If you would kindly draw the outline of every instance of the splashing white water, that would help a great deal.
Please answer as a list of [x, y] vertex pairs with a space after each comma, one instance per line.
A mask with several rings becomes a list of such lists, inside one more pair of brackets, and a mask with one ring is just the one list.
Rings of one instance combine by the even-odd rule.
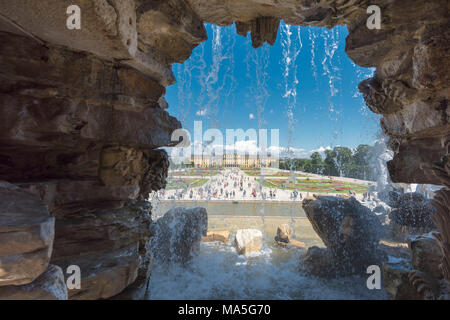
[[313, 73], [313, 77], [314, 77], [316, 84], [316, 88], [317, 86], [317, 68], [315, 60], [315, 42], [317, 37], [313, 28], [309, 26], [308, 30], [308, 34], [309, 40], [311, 44], [311, 65]]
[[374, 145], [374, 150], [372, 162], [372, 166], [376, 172], [375, 176], [377, 177], [377, 191], [380, 192], [385, 191], [391, 184], [391, 182], [387, 166], [387, 161], [392, 160], [393, 156], [393, 152], [387, 148], [387, 137], [382, 133], [380, 133]]
[[367, 290], [365, 277], [349, 277], [332, 280], [320, 279], [304, 275], [298, 271], [299, 252], [283, 249], [275, 250], [266, 246], [259, 254], [250, 254], [246, 256], [237, 255], [233, 247], [217, 243], [202, 243], [199, 256], [195, 257], [189, 265], [183, 266], [176, 264], [154, 266], [150, 282], [149, 299], [386, 299], [385, 290]]
[[[299, 82], [297, 76], [298, 67], [297, 60], [302, 48], [302, 44], [300, 28], [301, 27], [288, 25], [283, 22], [281, 24], [281, 40], [283, 57], [282, 62], [284, 66], [284, 71], [283, 73], [285, 90], [283, 96], [287, 100], [286, 111], [288, 119], [288, 139], [287, 144], [288, 154], [292, 143], [292, 137], [296, 122], [294, 114], [294, 110], [297, 102], [297, 87]], [[295, 33], [296, 38], [292, 39], [291, 36]]]
[[[247, 55], [245, 60], [247, 68], [247, 75], [250, 85], [248, 89], [250, 101], [256, 106], [258, 126], [258, 131], [266, 127], [266, 122], [264, 118], [265, 110], [269, 94], [267, 79], [268, 79], [268, 73], [267, 69], [269, 64], [270, 54], [270, 49], [266, 44], [256, 50], [252, 48], [249, 40], [247, 40]], [[262, 166], [260, 169], [259, 184], [259, 193], [263, 196], [263, 188], [264, 174]], [[262, 197], [262, 205], [260, 211], [260, 215], [264, 227], [265, 223], [264, 216], [265, 216], [264, 197]], [[263, 149], [268, 146], [262, 146], [260, 142], [258, 148]], [[260, 151], [265, 153], [265, 149]]]
[[[297, 75], [298, 67], [297, 58], [299, 57], [302, 47], [301, 28], [298, 26], [291, 26], [282, 22], [280, 35], [281, 37], [282, 53], [283, 57], [282, 62], [284, 69], [283, 75], [284, 79], [284, 91], [283, 98], [286, 99], [286, 112], [288, 120], [288, 133], [286, 145], [286, 154], [287, 158], [295, 158], [295, 153], [291, 150], [292, 144], [292, 140], [297, 120], [296, 121], [294, 113], [297, 103], [297, 89], [299, 82]], [[293, 166], [291, 164], [290, 170], [291, 180], [295, 183], [296, 178]], [[291, 206], [291, 228], [294, 221], [294, 208]], [[313, 56], [311, 60], [315, 60]]]
[[337, 39], [333, 30], [328, 30], [324, 29], [326, 30], [321, 30], [321, 34], [324, 42], [324, 58], [322, 61], [323, 75], [328, 77], [328, 81], [330, 94], [331, 97], [337, 96], [335, 95], [340, 91], [336, 87], [336, 81], [340, 79], [338, 71], [341, 70], [337, 66], [333, 65], [333, 58], [339, 44]]
[[[247, 256], [238, 256], [232, 246], [213, 243], [202, 243], [200, 253], [189, 265], [172, 264], [168, 265], [155, 264], [150, 285], [150, 299], [361, 299], [376, 299], [385, 298], [385, 291], [369, 291], [365, 285], [367, 278], [351, 277], [328, 281], [301, 274], [298, 270], [299, 258], [300, 253], [265, 245], [261, 253]], [[215, 26], [207, 26], [212, 30], [211, 63], [206, 63], [205, 43], [193, 55], [190, 63], [178, 68], [178, 78], [182, 89], [178, 93], [181, 108], [190, 103], [192, 96], [188, 96], [192, 76], [198, 76], [201, 84], [200, 96], [196, 97], [198, 105], [213, 122], [219, 119], [218, 107], [224, 97], [232, 96], [235, 85], [233, 73], [234, 64], [233, 50], [236, 33], [228, 33], [228, 29]], [[302, 47], [300, 28], [285, 25], [281, 23], [281, 39], [283, 54], [284, 97], [287, 101], [286, 113], [288, 118], [289, 135], [287, 144], [290, 149], [295, 125], [294, 113], [297, 101], [297, 89], [299, 82], [297, 78], [297, 60]], [[248, 40], [247, 67], [247, 74], [250, 80], [249, 99], [257, 111], [258, 129], [264, 128], [266, 124], [264, 118], [266, 105], [269, 97], [267, 70], [269, 63], [269, 47], [266, 45], [257, 50], [252, 49]], [[333, 61], [340, 40], [338, 32], [320, 30], [319, 37], [310, 28], [309, 35], [311, 42], [311, 63], [317, 83], [317, 71], [315, 51], [317, 38], [324, 39], [324, 59], [321, 64], [327, 77], [330, 101], [330, 114], [337, 119], [338, 112], [331, 99], [339, 94], [340, 64], [339, 57]], [[260, 193], [264, 179], [263, 171], [260, 173]], [[261, 218], [264, 226], [264, 201], [261, 210]], [[229, 65], [223, 62], [230, 58]], [[291, 218], [295, 207], [291, 207]], [[173, 207], [178, 203], [173, 200]], [[185, 186], [184, 192], [190, 188]]]

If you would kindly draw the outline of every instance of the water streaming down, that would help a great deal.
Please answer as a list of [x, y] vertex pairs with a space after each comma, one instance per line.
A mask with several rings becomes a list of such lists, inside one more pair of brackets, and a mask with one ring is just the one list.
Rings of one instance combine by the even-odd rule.
[[223, 88], [223, 84], [221, 86], [219, 77], [223, 71], [221, 69], [224, 62], [228, 57], [224, 53], [223, 35], [225, 31], [220, 27], [214, 24], [212, 27], [212, 63], [208, 73], [207, 74], [205, 79], [206, 93], [207, 98], [205, 102], [204, 110], [210, 123], [211, 127], [220, 127], [220, 123], [217, 121], [218, 117], [218, 109]]
[[234, 26], [230, 26], [228, 27], [223, 27], [223, 40], [226, 45], [224, 47], [224, 55], [226, 58], [227, 62], [225, 65], [221, 87], [222, 87], [222, 102], [228, 107], [223, 109], [222, 117], [226, 117], [226, 113], [229, 109], [232, 116], [232, 114], [234, 107], [234, 102], [235, 96], [234, 92], [236, 89], [236, 78], [234, 74], [235, 70], [235, 60], [234, 53], [236, 42], [236, 31]]
[[[286, 113], [288, 120], [288, 135], [286, 145], [286, 156], [291, 159], [295, 158], [295, 155], [291, 149], [292, 145], [292, 141], [296, 120], [293, 113], [297, 103], [297, 88], [299, 81], [297, 77], [298, 67], [297, 59], [302, 49], [301, 28], [298, 26], [291, 26], [282, 22], [281, 25], [281, 33], [280, 31], [283, 58], [282, 61], [283, 66], [284, 88], [284, 92], [283, 97], [286, 101]], [[295, 229], [292, 227], [294, 223], [294, 207], [292, 204], [291, 209], [291, 217], [290, 226], [294, 231], [293, 236], [295, 239]], [[291, 164], [290, 171], [291, 180], [295, 183], [296, 179], [293, 164]]]
[[316, 88], [317, 90], [317, 68], [315, 60], [315, 43], [317, 36], [314, 28], [310, 27], [308, 29], [308, 37], [311, 47], [311, 64], [314, 80], [315, 78]]
[[[277, 247], [273, 240], [277, 225], [285, 221], [293, 226], [294, 236], [297, 229], [304, 236], [313, 229], [302, 224], [307, 221], [304, 216], [299, 217], [300, 205], [294, 202], [288, 203], [284, 209], [263, 200], [254, 204], [253, 211], [257, 219], [238, 212], [240, 209], [231, 203], [214, 203], [214, 201], [190, 201], [186, 203], [175, 200], [158, 204], [158, 195], [152, 194], [153, 216], [155, 220], [163, 215], [170, 206], [205, 206], [208, 210], [210, 229], [226, 226], [233, 232], [228, 243], [213, 242], [200, 244], [200, 252], [188, 264], [154, 262], [148, 299], [385, 299], [384, 291], [372, 292], [366, 288], [366, 278], [355, 276], [331, 280], [322, 280], [299, 272], [299, 262], [303, 251]], [[188, 91], [193, 80], [197, 79], [200, 84], [200, 95], [195, 98], [197, 105], [197, 112], [210, 120], [209, 127], [219, 126], [214, 121], [218, 116], [218, 106], [222, 103], [224, 98], [232, 98], [235, 89], [234, 68], [234, 48], [237, 36], [234, 27], [221, 28], [207, 25], [207, 29], [212, 35], [211, 40], [200, 45], [185, 66], [176, 69], [178, 92], [180, 107], [192, 104]], [[297, 99], [299, 64], [302, 42], [300, 27], [286, 25], [282, 22], [278, 37], [282, 48], [281, 70], [284, 89], [283, 96], [288, 132], [287, 147], [290, 149], [295, 128], [295, 110]], [[256, 50], [252, 48], [248, 38], [246, 57], [248, 84], [248, 102], [256, 111], [258, 129], [266, 128], [265, 111], [269, 98], [268, 68], [271, 49], [267, 44]], [[339, 61], [332, 59], [339, 43], [338, 32], [334, 35], [325, 30], [309, 30], [307, 39], [311, 41], [313, 63], [315, 58], [314, 48], [318, 39], [323, 39], [325, 44], [323, 67], [328, 80], [330, 97], [334, 97], [338, 94], [336, 82], [339, 78]], [[263, 249], [259, 252], [239, 256], [233, 246], [233, 234], [237, 228], [260, 228], [264, 233]], [[310, 245], [324, 246], [315, 234], [316, 239], [300, 239]], [[263, 191], [264, 172], [261, 168], [259, 179], [259, 192]], [[236, 212], [236, 220], [220, 212]], [[183, 191], [188, 193], [191, 187], [185, 186]], [[313, 72], [316, 73], [316, 64], [312, 63]], [[333, 107], [329, 113], [336, 112]], [[286, 212], [282, 217], [280, 211]], [[211, 57], [207, 54], [211, 49]]]
[[[267, 68], [269, 64], [270, 52], [268, 46], [264, 46], [255, 50], [251, 46], [250, 39], [247, 39], [247, 52], [246, 59], [247, 73], [246, 75], [249, 80], [250, 85], [248, 89], [250, 103], [256, 105], [256, 119], [258, 123], [258, 132], [266, 127], [266, 122], [264, 116], [266, 104], [269, 97], [267, 80], [268, 76], [267, 72]], [[265, 229], [265, 197], [262, 196], [260, 211], [260, 215], [262, 223], [263, 229]], [[258, 186], [260, 195], [263, 195], [264, 172], [262, 166], [259, 175], [259, 182]], [[258, 136], [259, 147], [259, 151], [261, 154], [265, 154], [267, 146], [261, 144], [261, 136]]]
[[[320, 31], [324, 42], [324, 57], [322, 61], [323, 75], [326, 75], [328, 78], [329, 90], [331, 98], [332, 97], [336, 96], [339, 91], [336, 87], [336, 82], [339, 78], [338, 72], [339, 68], [335, 65], [333, 65], [333, 61], [334, 55], [338, 47], [338, 39], [336, 39], [334, 28], [333, 30], [324, 29]], [[330, 112], [334, 112], [333, 106], [330, 107]]]

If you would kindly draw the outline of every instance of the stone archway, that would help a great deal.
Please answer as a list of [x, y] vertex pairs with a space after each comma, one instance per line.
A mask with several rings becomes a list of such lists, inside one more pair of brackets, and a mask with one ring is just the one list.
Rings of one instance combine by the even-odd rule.
[[[384, 115], [380, 126], [390, 138], [389, 145], [396, 155], [388, 166], [393, 182], [441, 184], [446, 186], [435, 199], [437, 211], [434, 218], [440, 233], [439, 240], [444, 256], [442, 266], [445, 279], [450, 281], [450, 168], [448, 162], [450, 134], [448, 103], [450, 92], [449, 65], [450, 31], [447, 0], [382, 0], [370, 2], [381, 7], [382, 27], [379, 31], [366, 28], [368, 2], [360, 0], [266, 0], [187, 0], [152, 1], [148, 0], [75, 0], [81, 11], [81, 30], [69, 30], [66, 25], [67, 3], [55, 0], [25, 1], [0, 0], [0, 64], [0, 179], [9, 182], [0, 185], [2, 203], [13, 193], [30, 201], [42, 200], [56, 221], [47, 239], [34, 240], [15, 252], [0, 251], [0, 256], [13, 255], [18, 262], [28, 259], [33, 243], [42, 242], [41, 268], [16, 272], [13, 262], [8, 275], [17, 280], [7, 281], [0, 277], [0, 296], [10, 284], [27, 285], [41, 275], [49, 262], [63, 267], [76, 262], [86, 270], [84, 281], [87, 289], [70, 291], [70, 298], [108, 298], [121, 293], [121, 297], [136, 297], [144, 292], [150, 261], [144, 259], [151, 221], [150, 209], [143, 199], [148, 192], [164, 187], [168, 164], [167, 155], [155, 148], [171, 144], [170, 133], [182, 125], [166, 112], [165, 87], [175, 82], [171, 67], [172, 63], [185, 61], [197, 45], [206, 39], [204, 21], [223, 26], [235, 23], [239, 34], [245, 35], [250, 31], [254, 47], [274, 41], [280, 18], [288, 24], [331, 28], [336, 25], [348, 25], [349, 33], [346, 42], [346, 52], [357, 65], [377, 68], [375, 76], [358, 85], [371, 111]], [[0, 212], [14, 227], [0, 228], [0, 234], [21, 228], [33, 236], [36, 225], [25, 219], [16, 222], [14, 216]], [[48, 224], [49, 214], [44, 209], [39, 227]], [[108, 284], [112, 277], [118, 278], [113, 287]]]

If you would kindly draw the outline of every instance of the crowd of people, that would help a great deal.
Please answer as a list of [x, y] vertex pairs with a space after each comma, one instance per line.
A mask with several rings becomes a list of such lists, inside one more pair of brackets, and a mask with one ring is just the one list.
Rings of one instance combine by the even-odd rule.
[[[211, 177], [209, 181], [201, 187], [193, 189], [186, 189], [178, 190], [169, 196], [168, 199], [180, 200], [184, 199], [195, 200], [208, 200], [213, 199], [220, 200], [237, 199], [255, 199], [262, 196], [262, 197], [267, 198], [266, 192], [263, 192], [259, 182], [256, 177], [250, 177], [237, 168], [229, 169], [223, 171], [216, 176]], [[268, 196], [272, 199], [276, 199], [276, 190], [270, 190]], [[164, 197], [167, 193], [163, 191], [160, 196]]]
[[250, 176], [245, 173], [241, 170], [237, 168], [226, 168], [220, 172], [215, 176], [211, 176], [207, 182], [200, 187], [194, 188], [183, 188], [172, 190], [162, 190], [158, 191], [158, 198], [169, 200], [258, 200], [301, 201], [306, 197], [311, 195], [307, 192], [301, 192], [298, 190], [285, 190], [263, 186], [260, 177]]

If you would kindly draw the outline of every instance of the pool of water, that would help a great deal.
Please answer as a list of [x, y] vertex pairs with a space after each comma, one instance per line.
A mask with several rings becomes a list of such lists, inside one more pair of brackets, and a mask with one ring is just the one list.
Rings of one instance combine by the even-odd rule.
[[[200, 252], [187, 265], [173, 264], [160, 264], [155, 260], [152, 272], [148, 299], [386, 299], [385, 290], [369, 290], [366, 286], [366, 278], [354, 276], [332, 280], [320, 279], [299, 272], [300, 258], [304, 250], [297, 248], [282, 248], [276, 245], [274, 239], [278, 225], [288, 223], [294, 230], [293, 238], [305, 243], [305, 247], [324, 245], [313, 229], [299, 203], [272, 203], [268, 204], [241, 202], [237, 203], [227, 202], [182, 202], [176, 201], [175, 205], [189, 207], [202, 206], [208, 210], [208, 230], [228, 230], [231, 234], [230, 240], [226, 243], [215, 242], [201, 243]], [[255, 228], [263, 232], [263, 249], [259, 252], [246, 255], [238, 255], [232, 244], [236, 229]], [[160, 202], [152, 205], [155, 219], [174, 206], [173, 202]], [[262, 207], [264, 211], [261, 216]]]
[[277, 227], [283, 224], [289, 224], [293, 231], [292, 238], [303, 242], [308, 246], [323, 246], [322, 242], [313, 229], [302, 208], [300, 203], [273, 203], [251, 202], [242, 202], [234, 203], [230, 201], [212, 201], [208, 202], [178, 201], [174, 202], [170, 201], [163, 201], [153, 204], [153, 215], [156, 220], [174, 206], [184, 206], [190, 208], [199, 206], [206, 208], [208, 215], [208, 231], [218, 231], [225, 230], [230, 231], [232, 239], [238, 229], [254, 228], [262, 231], [264, 242], [270, 244], [274, 242], [274, 238], [276, 234]]
[[306, 217], [305, 213], [299, 202], [279, 202], [245, 201], [174, 201], [166, 200], [153, 203], [153, 214], [159, 216], [174, 206], [185, 206], [190, 208], [200, 206], [206, 208], [208, 215], [237, 216], [268, 216], [299, 217]]

